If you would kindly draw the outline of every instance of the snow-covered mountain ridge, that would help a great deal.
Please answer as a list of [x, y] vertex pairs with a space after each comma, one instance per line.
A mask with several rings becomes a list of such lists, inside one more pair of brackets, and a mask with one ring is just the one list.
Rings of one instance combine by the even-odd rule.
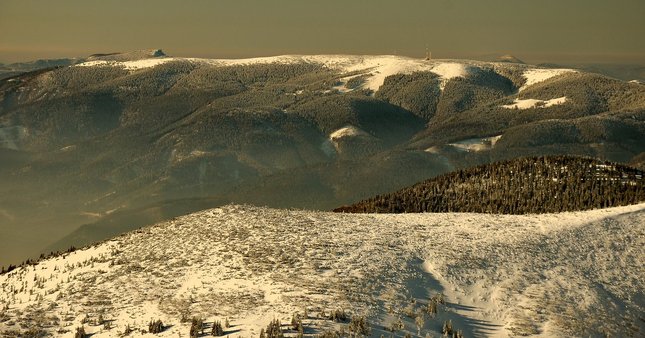
[[218, 60], [168, 57], [157, 49], [139, 52], [100, 54], [85, 58], [85, 66], [64, 66], [33, 71], [0, 82], [0, 224], [7, 225], [0, 237], [0, 265], [14, 264], [43, 253], [102, 240], [135, 228], [202, 209], [233, 203], [325, 210], [398, 189], [453, 170], [517, 157], [556, 154], [586, 156], [638, 166], [644, 157], [645, 87], [580, 71], [560, 73], [548, 68], [513, 63], [458, 60], [428, 60], [394, 56], [289, 56], [233, 60]]
[[187, 62], [215, 66], [227, 66], [265, 64], [288, 64], [307, 63], [320, 64], [331, 69], [339, 70], [353, 75], [343, 78], [345, 82], [355, 77], [367, 75], [367, 79], [364, 88], [376, 91], [382, 86], [386, 77], [397, 74], [409, 74], [414, 72], [427, 71], [434, 73], [441, 77], [444, 82], [457, 77], [464, 77], [484, 66], [525, 68], [526, 87], [547, 80], [552, 77], [571, 72], [576, 72], [572, 69], [542, 69], [530, 66], [497, 62], [488, 62], [468, 60], [455, 60], [447, 59], [427, 60], [401, 56], [389, 55], [282, 55], [278, 56], [235, 59], [215, 59], [172, 57], [163, 57], [121, 61], [113, 60], [92, 60], [74, 65], [80, 67], [103, 66], [121, 67], [130, 70], [136, 70], [148, 68], [171, 62]]
[[[294, 313], [307, 311], [305, 336], [346, 325], [320, 319], [319, 313], [341, 308], [353, 315], [366, 315], [375, 337], [385, 334], [439, 337], [442, 323], [448, 319], [468, 337], [529, 335], [554, 337], [600, 335], [639, 336], [645, 329], [639, 317], [643, 312], [645, 241], [645, 203], [631, 206], [581, 212], [521, 216], [469, 214], [339, 214], [231, 205], [188, 215], [119, 236], [99, 244], [0, 275], [0, 330], [6, 337], [26, 332], [47, 332], [55, 336], [72, 337], [80, 325], [95, 337], [115, 337], [123, 333], [126, 326], [144, 332], [151, 320], [161, 319], [167, 329], [157, 336], [188, 336], [190, 323], [181, 323], [181, 317], [201, 316], [208, 324], [228, 318], [233, 326], [225, 331], [233, 337], [258, 337], [260, 329], [276, 318], [286, 325]], [[440, 291], [447, 299], [435, 316], [427, 314], [428, 299]], [[382, 329], [395, 326], [400, 318], [405, 326], [393, 333]], [[98, 325], [99, 318], [109, 325]]]

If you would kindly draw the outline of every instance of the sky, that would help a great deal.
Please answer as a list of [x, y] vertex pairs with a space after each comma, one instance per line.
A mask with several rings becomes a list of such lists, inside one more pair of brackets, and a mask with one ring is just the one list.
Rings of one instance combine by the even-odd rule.
[[90, 54], [148, 49], [163, 49], [168, 55], [177, 56], [228, 58], [292, 54], [393, 54], [423, 57], [427, 47], [435, 58], [482, 58], [493, 55], [511, 54], [527, 62], [630, 63], [645, 64], [645, 0], [338, 0], [195, 0], [191, 1], [145, 0], [0, 0], [0, 62], [15, 62], [46, 58], [85, 56]]

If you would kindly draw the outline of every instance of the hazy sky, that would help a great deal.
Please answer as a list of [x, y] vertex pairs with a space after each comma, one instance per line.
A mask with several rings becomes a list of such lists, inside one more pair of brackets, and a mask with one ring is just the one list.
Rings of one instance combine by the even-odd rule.
[[11, 62], [44, 58], [84, 56], [94, 53], [159, 48], [173, 56], [232, 57], [286, 54], [327, 54], [331, 53], [424, 55], [426, 46], [432, 51], [434, 57], [476, 57], [488, 54], [512, 54], [529, 62], [618, 62], [645, 63], [645, 0], [324, 0], [210, 0], [188, 1], [144, 0], [70, 0], [66, 1], [0, 0], [0, 62]]

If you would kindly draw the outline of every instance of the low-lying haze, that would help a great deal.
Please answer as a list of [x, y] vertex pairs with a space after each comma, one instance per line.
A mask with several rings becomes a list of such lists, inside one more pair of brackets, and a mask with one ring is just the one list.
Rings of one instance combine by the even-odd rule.
[[28, 0], [8, 0], [0, 2], [0, 62], [6, 63], [43, 58], [83, 56], [94, 53], [124, 51], [146, 48], [162, 48], [172, 56], [241, 57], [286, 54], [395, 54], [422, 57], [427, 47], [438, 58], [473, 58], [510, 53], [529, 63], [551, 62], [572, 63], [644, 63], [645, 45], [641, 39], [645, 34], [645, 2], [638, 0], [622, 0], [612, 1], [592, 0], [554, 1], [469, 0], [341, 1], [233, 1], [229, 0], [184, 2], [163, 0], [115, 1], [108, 2], [72, 0], [61, 2], [48, 2]]

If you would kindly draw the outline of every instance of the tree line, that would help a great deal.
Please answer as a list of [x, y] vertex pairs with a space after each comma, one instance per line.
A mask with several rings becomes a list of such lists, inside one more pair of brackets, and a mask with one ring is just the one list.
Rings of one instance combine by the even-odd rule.
[[376, 196], [351, 205], [338, 208], [334, 212], [414, 213], [425, 212], [470, 212], [511, 214], [544, 213], [596, 209], [633, 204], [645, 201], [645, 181], [643, 177], [643, 171], [623, 165], [586, 158], [566, 156], [537, 157], [521, 158], [474, 167], [446, 174], [433, 178], [396, 192]]

